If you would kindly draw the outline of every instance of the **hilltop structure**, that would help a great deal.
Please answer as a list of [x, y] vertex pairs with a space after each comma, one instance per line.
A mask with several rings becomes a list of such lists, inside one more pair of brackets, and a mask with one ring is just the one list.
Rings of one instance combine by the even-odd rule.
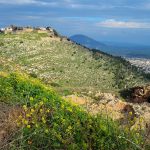
[[57, 35], [55, 31], [50, 27], [32, 27], [26, 26], [28, 27], [23, 27], [12, 25], [8, 26], [10, 27], [2, 28], [0, 29], [0, 33], [9, 34], [16, 34], [29, 33], [33, 32], [42, 33], [46, 33], [50, 36], [56, 36]]

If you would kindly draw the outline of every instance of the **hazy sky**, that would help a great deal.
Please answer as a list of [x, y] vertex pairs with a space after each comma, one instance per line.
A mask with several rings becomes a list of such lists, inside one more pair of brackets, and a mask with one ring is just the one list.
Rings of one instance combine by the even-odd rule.
[[0, 0], [0, 28], [12, 24], [20, 25], [47, 26], [52, 26], [62, 34], [69, 36], [76, 34], [84, 34], [96, 39], [100, 41], [113, 41], [134, 43], [143, 44], [150, 44], [150, 0], [54, 0]]

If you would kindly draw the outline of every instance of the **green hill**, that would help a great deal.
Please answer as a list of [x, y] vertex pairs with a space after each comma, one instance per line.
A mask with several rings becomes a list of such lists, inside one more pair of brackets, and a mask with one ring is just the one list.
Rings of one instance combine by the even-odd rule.
[[58, 36], [53, 37], [49, 37], [46, 33], [44, 34], [36, 33], [35, 31], [31, 33], [17, 34], [0, 34], [0, 55], [2, 58], [20, 66], [22, 70], [24, 70], [33, 75], [56, 87], [61, 90], [62, 89], [67, 89], [75, 91], [93, 90], [94, 91], [96, 90], [111, 91], [111, 92], [120, 90], [138, 85], [144, 84], [149, 82], [149, 79], [145, 78], [141, 71], [136, 68], [132, 66], [126, 61], [121, 58], [112, 56], [96, 50], [91, 50], [81, 46], [69, 41], [65, 38]]

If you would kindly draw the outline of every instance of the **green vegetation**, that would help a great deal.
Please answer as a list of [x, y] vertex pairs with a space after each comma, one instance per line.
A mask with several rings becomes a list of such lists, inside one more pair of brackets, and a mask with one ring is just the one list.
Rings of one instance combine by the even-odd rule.
[[143, 73], [135, 67], [132, 66], [126, 61], [121, 58], [111, 56], [102, 52], [94, 50], [90, 50], [78, 45], [68, 41], [62, 40], [58, 37], [50, 38], [46, 34], [30, 33], [24, 33], [26, 34], [14, 35], [1, 35], [1, 38], [4, 44], [3, 46], [0, 46], [0, 56], [6, 59], [8, 59], [17, 64], [20, 65], [21, 69], [30, 73], [34, 73], [37, 77], [41, 79], [47, 83], [56, 83], [64, 89], [64, 88], [75, 91], [78, 89], [79, 91], [86, 90], [88, 91], [92, 89], [93, 91], [97, 90], [101, 90], [107, 92], [117, 92], [123, 89], [145, 84], [149, 82], [150, 80], [143, 75]]
[[19, 127], [19, 129], [11, 140], [9, 144], [9, 149], [13, 149], [17, 150], [24, 149], [41, 149], [45, 150], [50, 149], [72, 149], [76, 150], [81, 149], [85, 150], [89, 149], [114, 150], [139, 149], [139, 146], [142, 145], [142, 139], [139, 135], [139, 130], [137, 135], [135, 131], [131, 131], [127, 129], [120, 129], [118, 125], [106, 116], [101, 114], [97, 116], [92, 116], [86, 112], [81, 108], [64, 100], [57, 95], [50, 87], [46, 86], [36, 79], [29, 77], [24, 74], [23, 75], [15, 73], [8, 74], [4, 72], [0, 72], [0, 100], [11, 105], [18, 104], [22, 109], [22, 115], [20, 115], [16, 121], [16, 123]]

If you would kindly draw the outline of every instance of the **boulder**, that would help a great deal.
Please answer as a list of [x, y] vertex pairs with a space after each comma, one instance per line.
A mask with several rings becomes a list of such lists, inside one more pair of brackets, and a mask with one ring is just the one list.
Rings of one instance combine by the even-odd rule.
[[132, 88], [131, 101], [132, 102], [137, 103], [150, 102], [150, 85], [146, 85], [148, 86], [140, 86]]

